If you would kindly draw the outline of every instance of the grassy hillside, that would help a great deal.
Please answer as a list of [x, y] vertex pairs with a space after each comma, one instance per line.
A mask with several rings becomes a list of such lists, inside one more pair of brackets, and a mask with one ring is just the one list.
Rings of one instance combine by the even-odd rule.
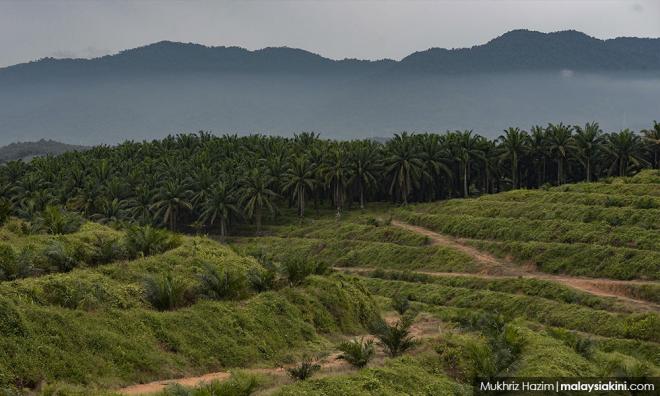
[[[364, 332], [364, 326], [376, 316], [376, 308], [370, 296], [357, 283], [330, 277], [311, 277], [293, 288], [285, 284], [255, 287], [256, 279], [267, 271], [254, 258], [242, 256], [209, 239], [200, 237], [183, 237], [168, 250], [147, 256], [142, 253], [132, 259], [121, 259], [100, 265], [82, 256], [75, 266], [60, 273], [38, 274], [0, 283], [0, 388], [32, 388], [43, 382], [76, 384], [92, 387], [112, 388], [137, 382], [271, 362], [290, 359], [304, 349], [319, 350], [328, 346], [324, 334]], [[17, 235], [5, 226], [0, 233], [2, 239], [18, 249], [28, 246], [34, 250], [35, 263], [45, 254], [40, 247], [56, 241], [65, 245], [64, 252], [84, 251], [101, 235], [125, 238], [126, 233], [87, 223], [76, 233], [61, 236], [41, 235]], [[214, 273], [228, 282], [218, 285], [207, 281]], [[171, 305], [161, 306], [162, 298], [170, 298]], [[159, 299], [151, 294], [167, 294]]]

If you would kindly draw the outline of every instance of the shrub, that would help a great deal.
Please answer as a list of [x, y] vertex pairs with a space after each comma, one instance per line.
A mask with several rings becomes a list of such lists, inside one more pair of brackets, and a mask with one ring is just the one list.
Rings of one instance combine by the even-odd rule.
[[497, 374], [497, 368], [494, 355], [488, 342], [484, 337], [470, 334], [459, 334], [449, 333], [446, 337], [439, 341], [435, 348], [436, 352], [440, 355], [440, 359], [443, 363], [447, 372], [453, 377], [465, 382], [471, 382], [478, 377], [489, 378]]
[[656, 200], [649, 196], [645, 197], [642, 197], [635, 200], [633, 204], [633, 207], [637, 209], [654, 209], [658, 207]]
[[155, 228], [148, 225], [146, 226], [134, 226], [128, 229], [125, 238], [126, 249], [131, 257], [136, 257], [140, 255], [148, 256], [161, 253], [177, 246], [181, 243], [177, 237], [165, 230]]
[[155, 308], [162, 311], [167, 310], [172, 310], [185, 305], [187, 301], [186, 295], [188, 291], [188, 286], [183, 280], [174, 277], [170, 274], [160, 274], [162, 275], [152, 276], [146, 280], [145, 285], [146, 298], [152, 305]]
[[96, 264], [103, 264], [127, 258], [127, 254], [126, 249], [121, 240], [116, 238], [105, 238], [97, 234], [96, 238], [92, 244], [93, 251], [91, 261]]
[[404, 315], [406, 312], [410, 307], [410, 301], [407, 296], [406, 296], [402, 294], [396, 294], [392, 299], [392, 305], [395, 310], [401, 315]]
[[8, 219], [11, 213], [11, 204], [6, 199], [2, 198], [0, 198], [0, 225], [3, 225]]
[[374, 327], [374, 334], [379, 340], [381, 346], [383, 346], [391, 357], [396, 357], [415, 346], [417, 343], [410, 334], [410, 330], [411, 322], [410, 318], [402, 318], [393, 325], [390, 325], [383, 321], [378, 322]]
[[294, 257], [283, 262], [283, 268], [285, 275], [291, 285], [299, 285], [310, 275], [316, 273], [317, 269], [317, 263], [301, 257]]
[[0, 245], [0, 280], [13, 280], [29, 276], [34, 273], [32, 249], [28, 248], [24, 249], [17, 255], [13, 248], [7, 245]]
[[298, 380], [305, 380], [311, 377], [315, 373], [321, 369], [320, 365], [316, 363], [308, 357], [305, 357], [299, 364], [293, 367], [287, 368], [287, 372], [293, 379]]
[[265, 269], [251, 268], [248, 272], [248, 279], [252, 289], [259, 293], [274, 289], [277, 277], [277, 273], [275, 269]]
[[78, 231], [83, 223], [83, 220], [81, 216], [75, 213], [67, 211], [57, 206], [47, 206], [36, 219], [36, 222], [42, 230], [50, 234], [59, 235], [72, 233]]
[[68, 272], [80, 264], [80, 262], [74, 249], [60, 241], [55, 240], [50, 242], [45, 248], [42, 253], [50, 267], [51, 271], [60, 272]]
[[203, 263], [204, 272], [199, 277], [201, 285], [200, 284], [201, 293], [204, 297], [217, 300], [226, 299], [237, 299], [247, 294], [248, 284], [247, 278], [244, 272], [237, 270], [231, 270], [226, 268], [221, 270], [209, 263]]
[[355, 367], [360, 368], [365, 367], [375, 354], [374, 341], [355, 338], [355, 339], [341, 343], [338, 347], [339, 350], [343, 352], [338, 358], [345, 360]]

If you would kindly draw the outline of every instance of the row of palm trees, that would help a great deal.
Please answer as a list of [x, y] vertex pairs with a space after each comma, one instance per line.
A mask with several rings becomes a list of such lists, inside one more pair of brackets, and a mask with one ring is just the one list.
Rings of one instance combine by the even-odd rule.
[[358, 205], [362, 208], [370, 201], [390, 200], [401, 204], [491, 193], [514, 188], [536, 188], [549, 184], [594, 180], [611, 175], [625, 176], [647, 167], [660, 168], [660, 123], [654, 122], [653, 127], [639, 134], [626, 130], [605, 134], [596, 123], [577, 126], [550, 124], [546, 127], [534, 126], [528, 131], [508, 127], [499, 138], [491, 140], [469, 131], [457, 131], [440, 134], [398, 134], [384, 143], [368, 140], [339, 141], [325, 140], [313, 133], [302, 133], [290, 138], [255, 135], [240, 137], [234, 135], [214, 136], [208, 133], [184, 134], [150, 142], [127, 142], [113, 147], [99, 146], [83, 152], [73, 152], [55, 157], [38, 158], [29, 163], [13, 161], [0, 168], [0, 198], [14, 215], [30, 219], [50, 205], [60, 205], [97, 221], [108, 223], [134, 222], [167, 226], [174, 230], [183, 226], [216, 227], [222, 236], [228, 234], [230, 226], [240, 222], [253, 221], [259, 231], [264, 215], [276, 215], [282, 207], [295, 207], [299, 216], [304, 216], [310, 201], [316, 210], [329, 204], [339, 214], [347, 207]]

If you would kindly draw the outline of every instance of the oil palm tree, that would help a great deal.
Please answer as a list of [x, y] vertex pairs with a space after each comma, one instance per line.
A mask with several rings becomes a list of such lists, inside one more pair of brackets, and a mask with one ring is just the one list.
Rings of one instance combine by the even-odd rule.
[[560, 123], [558, 124], [549, 124], [548, 129], [548, 147], [549, 151], [555, 158], [557, 162], [557, 184], [560, 185], [564, 183], [565, 179], [565, 171], [564, 169], [568, 158], [572, 137], [572, 127]]
[[547, 134], [547, 130], [541, 126], [535, 125], [530, 129], [529, 148], [529, 152], [533, 161], [533, 165], [536, 169], [536, 186], [539, 187], [545, 183], [547, 171], [547, 160], [549, 152]]
[[604, 147], [609, 156], [610, 160], [609, 174], [615, 173], [619, 176], [625, 176], [631, 166], [638, 167], [646, 163], [643, 158], [643, 146], [641, 138], [628, 129], [624, 129], [617, 133], [612, 133], [608, 135]]
[[273, 179], [264, 168], [254, 168], [245, 175], [241, 181], [239, 189], [239, 202], [248, 218], [255, 219], [257, 235], [261, 232], [262, 215], [265, 208], [274, 214], [276, 210], [274, 199], [279, 195], [271, 189]]
[[573, 136], [572, 149], [575, 154], [575, 156], [584, 168], [587, 182], [591, 182], [593, 171], [593, 165], [601, 151], [602, 147], [602, 132], [598, 123], [594, 122], [585, 124], [584, 128], [579, 126], [575, 126], [575, 135]]
[[305, 155], [300, 155], [294, 159], [289, 168], [284, 175], [283, 190], [292, 192], [292, 198], [297, 201], [298, 215], [300, 217], [304, 217], [306, 192], [311, 191], [316, 183], [314, 176], [314, 166]]
[[660, 169], [660, 123], [654, 120], [652, 129], [642, 130], [644, 141], [647, 143], [650, 154], [650, 158], [651, 166], [655, 169]]
[[520, 187], [519, 182], [519, 165], [520, 159], [528, 149], [528, 141], [529, 137], [525, 131], [523, 131], [519, 128], [514, 128], [512, 127], [504, 130], [504, 135], [499, 136], [500, 145], [503, 155], [511, 162], [511, 174], [512, 188], [516, 189]]
[[386, 144], [385, 171], [390, 180], [389, 194], [396, 199], [399, 199], [405, 206], [408, 202], [408, 197], [416, 186], [418, 186], [424, 170], [424, 163], [422, 159], [422, 154], [415, 142], [414, 135], [405, 132], [393, 135], [395, 136]]
[[360, 204], [360, 208], [364, 210], [365, 204], [365, 195], [368, 189], [377, 184], [380, 167], [380, 160], [379, 156], [381, 145], [371, 140], [357, 141], [352, 145], [352, 149], [349, 157], [349, 161], [351, 172], [354, 176], [354, 182], [358, 190]]
[[188, 185], [185, 181], [178, 179], [166, 180], [163, 184], [157, 191], [151, 208], [155, 211], [155, 217], [164, 223], [169, 225], [170, 230], [175, 230], [180, 213], [184, 210], [188, 210], [192, 209], [192, 205], [189, 200], [192, 192], [188, 189]]
[[322, 166], [321, 171], [326, 186], [331, 189], [334, 203], [337, 211], [337, 217], [340, 216], [343, 208], [346, 186], [351, 182], [352, 178], [345, 151], [339, 142], [332, 147]]
[[223, 240], [228, 234], [228, 226], [232, 217], [240, 216], [240, 210], [236, 203], [236, 199], [235, 192], [225, 183], [221, 181], [212, 185], [209, 190], [204, 202], [201, 205], [201, 213], [199, 219], [200, 223], [206, 223], [212, 225], [219, 221], [220, 227], [220, 235]]
[[462, 182], [463, 196], [468, 198], [469, 192], [470, 165], [474, 160], [482, 158], [483, 154], [479, 149], [480, 135], [473, 135], [473, 131], [469, 130], [457, 131], [450, 135], [452, 150], [459, 163]]

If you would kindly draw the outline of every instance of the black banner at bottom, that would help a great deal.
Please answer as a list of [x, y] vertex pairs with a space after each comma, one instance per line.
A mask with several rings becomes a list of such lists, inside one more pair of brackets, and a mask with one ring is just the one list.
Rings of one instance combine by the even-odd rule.
[[640, 378], [608, 377], [564, 377], [560, 378], [548, 377], [536, 377], [532, 378], [518, 377], [496, 377], [494, 378], [477, 378], [473, 384], [475, 396], [512, 395], [534, 395], [538, 396], [547, 395], [637, 395], [660, 395], [660, 377]]

